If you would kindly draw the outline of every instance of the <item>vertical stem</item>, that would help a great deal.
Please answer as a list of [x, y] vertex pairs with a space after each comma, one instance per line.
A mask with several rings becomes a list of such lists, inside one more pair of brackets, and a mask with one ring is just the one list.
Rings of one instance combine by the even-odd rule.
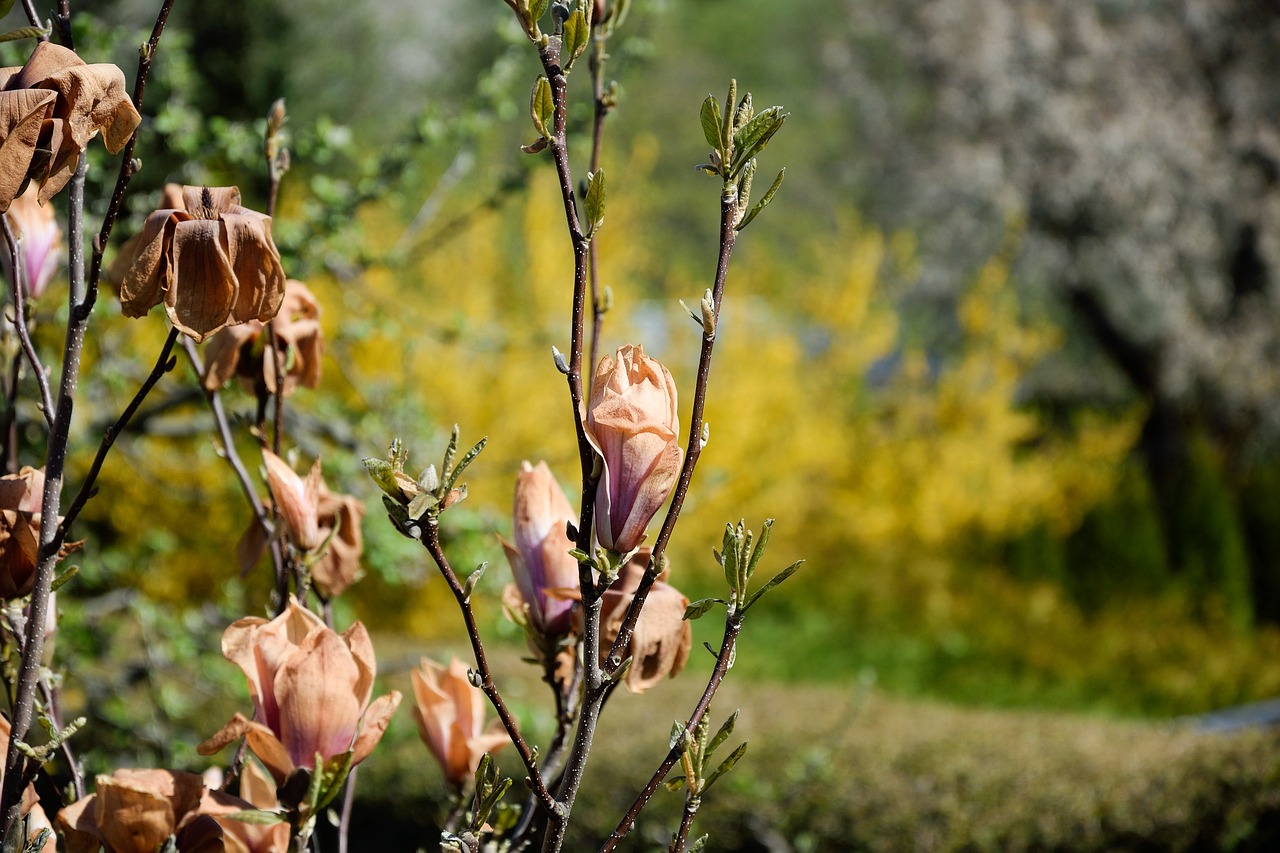
[[[605, 49], [606, 42], [593, 27], [592, 57], [590, 61], [593, 89], [593, 125], [590, 170], [593, 174], [600, 169], [604, 122], [609, 110], [604, 101], [604, 69], [607, 56]], [[589, 369], [593, 369], [598, 360], [599, 342], [605, 311], [598, 279], [598, 254], [594, 239], [590, 244], [588, 258], [589, 266], [590, 296], [593, 312], [589, 357], [587, 363]]]
[[[641, 609], [660, 571], [660, 562], [680, 514], [701, 450], [706, 396], [716, 335], [714, 329], [708, 334], [704, 329], [685, 455], [673, 497], [654, 545], [649, 566], [642, 578], [606, 661], [607, 672], [613, 673], [622, 662], [622, 652], [629, 644]], [[734, 224], [736, 209], [734, 201], [721, 199], [721, 217], [720, 247], [713, 289], [714, 318], [718, 323], [729, 263], [736, 239]]]
[[700, 798], [691, 793], [687, 794], [681, 822], [669, 849], [669, 853], [683, 853], [692, 823], [700, 806]]
[[354, 802], [358, 767], [352, 767], [348, 774], [345, 785], [343, 804], [338, 829], [338, 853], [348, 853], [348, 846], [350, 823]]

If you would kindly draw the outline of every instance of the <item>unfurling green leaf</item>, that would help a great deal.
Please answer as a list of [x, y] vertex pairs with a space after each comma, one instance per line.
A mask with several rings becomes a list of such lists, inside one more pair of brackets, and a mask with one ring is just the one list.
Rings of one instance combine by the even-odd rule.
[[544, 76], [539, 76], [536, 81], [531, 91], [530, 112], [535, 131], [544, 139], [550, 139], [554, 117], [554, 101], [550, 81]]
[[536, 24], [542, 18], [550, 4], [550, 0], [531, 0], [529, 5], [530, 13], [530, 19], [531, 23]]
[[747, 742], [743, 742], [705, 779], [702, 786], [702, 790], [705, 791], [711, 787], [719, 778], [731, 770], [746, 752], [748, 746]]
[[715, 598], [706, 598], [694, 602], [687, 606], [683, 618], [686, 621], [692, 621], [700, 618], [708, 612], [716, 604], [727, 604], [723, 599]]
[[599, 229], [605, 216], [606, 190], [604, 170], [599, 168], [596, 172], [588, 174], [588, 181], [584, 201], [588, 221], [586, 236], [590, 237]]
[[482, 562], [467, 578], [463, 587], [464, 598], [469, 599], [479, 581], [483, 576], [488, 567], [488, 562]]
[[567, 50], [563, 70], [568, 72], [576, 59], [580, 56], [587, 46], [590, 36], [590, 26], [582, 9], [575, 9], [564, 25], [563, 40], [564, 46]]
[[751, 553], [747, 568], [747, 578], [749, 579], [754, 573], [763, 555], [770, 537], [771, 529], [775, 519], [769, 518], [764, 521], [762, 532], [759, 539]]
[[705, 139], [714, 151], [723, 148], [723, 141], [720, 135], [721, 131], [721, 118], [719, 106], [714, 96], [709, 94], [703, 102], [700, 112], [700, 119]]
[[53, 581], [51, 587], [51, 592], [55, 592], [76, 576], [79, 572], [79, 565], [72, 565], [65, 571], [56, 577]]
[[773, 198], [783, 181], [785, 174], [785, 167], [779, 173], [767, 192], [750, 210], [736, 226], [736, 230], [740, 231], [746, 227], [762, 210], [770, 204]]
[[782, 126], [789, 114], [783, 112], [781, 106], [772, 106], [757, 115], [749, 122], [734, 133], [732, 162], [729, 169], [730, 176], [737, 176], [750, 160], [763, 150], [773, 136]]
[[283, 822], [288, 818], [282, 812], [253, 809], [219, 815], [219, 819], [225, 819], [253, 825], [271, 825]]
[[696, 839], [687, 849], [686, 853], [701, 853], [705, 848], [709, 838], [709, 834], [704, 834]]
[[664, 784], [668, 791], [676, 792], [685, 784], [685, 777], [682, 775], [668, 779]]
[[[30, 38], [41, 38], [48, 35], [49, 31], [39, 27], [23, 27], [0, 34], [0, 42], [7, 42]], [[4, 7], [0, 15], [6, 14], [8, 10], [13, 4], [12, 0], [8, 0], [8, 3], [0, 3], [0, 7]]]
[[[483, 450], [487, 444], [487, 436], [481, 438], [458, 462], [450, 471], [449, 466], [452, 460], [446, 454], [445, 467], [445, 479], [442, 489], [442, 494], [446, 494], [453, 489], [459, 478], [465, 470]], [[455, 436], [457, 429], [455, 426]]]
[[720, 137], [723, 141], [721, 147], [724, 151], [726, 158], [733, 157], [734, 133], [734, 128], [732, 123], [734, 114], [733, 105], [737, 99], [737, 79], [731, 79], [725, 103], [724, 112], [721, 120]]
[[727, 738], [732, 732], [735, 726], [739, 713], [738, 709], [726, 719], [708, 745], [706, 751], [708, 757], [712, 755], [715, 751]]
[[669, 749], [676, 749], [684, 744], [686, 735], [684, 725], [680, 720], [675, 720], [669, 738]]
[[753, 594], [742, 608], [744, 612], [752, 606], [762, 596], [780, 584], [791, 576], [804, 563], [803, 559], [796, 561], [776, 575], [760, 589]]

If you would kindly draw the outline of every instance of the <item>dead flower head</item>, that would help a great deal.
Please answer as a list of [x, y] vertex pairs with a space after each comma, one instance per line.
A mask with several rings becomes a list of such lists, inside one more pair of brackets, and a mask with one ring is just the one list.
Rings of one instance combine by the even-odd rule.
[[[278, 314], [284, 297], [285, 277], [271, 231], [271, 218], [241, 206], [238, 187], [183, 187], [180, 194], [181, 205], [158, 210], [149, 215], [136, 242], [121, 252], [120, 297], [124, 315], [139, 318], [162, 301], [173, 326], [199, 342], [223, 327], [255, 320], [268, 323]], [[177, 204], [177, 193], [166, 187], [166, 203]]]
[[42, 204], [64, 187], [73, 174], [89, 141], [101, 131], [106, 148], [113, 154], [120, 151], [142, 121], [127, 92], [123, 71], [111, 64], [85, 64], [73, 51], [44, 40], [39, 43], [24, 66], [0, 69], [0, 212], [6, 211], [29, 179], [40, 187], [39, 200]]
[[[692, 642], [691, 624], [683, 618], [689, 602], [683, 594], [665, 582], [669, 572], [664, 569], [649, 592], [634, 628], [629, 647], [623, 650], [623, 658], [630, 657], [632, 662], [625, 684], [632, 693], [642, 693], [666, 677], [674, 677], [682, 670], [687, 660]], [[601, 617], [601, 656], [606, 655], [620, 631], [624, 618], [649, 562], [651, 548], [640, 549], [622, 568], [618, 578], [603, 595]]]
[[[299, 385], [316, 389], [321, 378], [321, 360], [324, 344], [319, 318], [319, 303], [304, 283], [290, 279], [285, 283], [285, 292], [279, 312], [270, 323], [276, 346], [264, 334], [266, 325], [256, 320], [224, 328], [213, 335], [206, 349], [206, 372], [202, 382], [207, 391], [217, 390], [234, 376], [238, 376], [252, 388], [260, 385], [273, 395], [280, 386], [285, 396], [291, 395]], [[284, 366], [283, 384], [277, 385], [277, 346]]]
[[221, 826], [214, 818], [201, 814], [201, 801], [205, 790], [202, 776], [178, 771], [155, 769], [123, 769], [96, 778], [96, 793], [75, 802], [58, 812], [57, 821], [65, 839], [67, 853], [154, 853], [162, 848], [170, 837], [176, 837], [176, 850], [180, 853], [222, 853], [226, 848]]

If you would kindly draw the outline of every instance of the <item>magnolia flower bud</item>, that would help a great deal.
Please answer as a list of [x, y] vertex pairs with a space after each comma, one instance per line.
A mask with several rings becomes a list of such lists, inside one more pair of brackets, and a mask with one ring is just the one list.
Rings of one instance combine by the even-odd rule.
[[531, 624], [542, 633], [556, 637], [570, 631], [573, 600], [555, 592], [559, 590], [576, 591], [578, 583], [578, 564], [569, 552], [575, 545], [567, 536], [567, 527], [576, 515], [545, 461], [535, 467], [524, 461], [518, 474], [515, 489], [513, 516], [513, 532], [514, 544], [502, 541], [521, 598], [527, 607]]
[[413, 713], [421, 738], [441, 766], [448, 783], [461, 790], [475, 772], [484, 754], [494, 752], [511, 741], [501, 724], [484, 727], [486, 700], [482, 691], [471, 684], [466, 666], [455, 657], [447, 669], [424, 657], [420, 668], [410, 673], [416, 704]]
[[[7, 213], [17, 238], [21, 240], [19, 256], [21, 284], [28, 299], [39, 299], [59, 265], [60, 257], [65, 254], [61, 230], [55, 218], [53, 207], [39, 205], [37, 185], [31, 183], [26, 192], [14, 200]], [[12, 257], [6, 246], [0, 249], [0, 263], [7, 277], [12, 281]]]
[[603, 471], [597, 487], [595, 506], [596, 535], [602, 546], [621, 554], [632, 550], [643, 540], [648, 523], [671, 494], [679, 473], [682, 455], [678, 442], [679, 431], [676, 387], [670, 373], [660, 362], [645, 355], [640, 345], [628, 345], [617, 350], [617, 360], [603, 357], [594, 376], [584, 427], [588, 439], [603, 461]]

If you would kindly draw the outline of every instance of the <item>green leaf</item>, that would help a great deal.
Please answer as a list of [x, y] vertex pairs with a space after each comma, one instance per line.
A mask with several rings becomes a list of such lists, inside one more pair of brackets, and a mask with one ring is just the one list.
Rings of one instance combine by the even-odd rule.
[[706, 755], [709, 756], [723, 743], [732, 732], [734, 728], [739, 714], [739, 710], [735, 710], [735, 712], [726, 719], [710, 742], [706, 750]]
[[682, 775], [668, 779], [664, 784], [668, 791], [674, 792], [679, 790], [685, 783], [685, 777]]
[[[7, 42], [30, 38], [39, 38], [48, 35], [48, 31], [39, 27], [23, 27], [0, 34], [0, 42]], [[8, 0], [8, 2], [0, 2], [0, 7], [4, 11], [0, 11], [0, 15], [6, 14], [13, 4], [13, 0]]]
[[735, 177], [749, 161], [764, 149], [773, 136], [782, 126], [788, 116], [780, 106], [773, 106], [756, 115], [751, 121], [734, 133], [733, 138], [734, 149], [732, 163], [728, 173]]
[[763, 197], [755, 204], [744, 218], [739, 223], [736, 227], [736, 230], [741, 231], [772, 201], [775, 194], [782, 183], [785, 175], [785, 167], [779, 173], [772, 185]]
[[588, 223], [586, 236], [590, 237], [596, 232], [602, 223], [605, 215], [606, 193], [605, 176], [603, 168], [588, 174], [588, 182], [584, 200]]
[[219, 815], [219, 817], [251, 825], [271, 825], [285, 821], [286, 817], [282, 812], [253, 809]]
[[708, 94], [702, 105], [700, 112], [700, 120], [706, 141], [713, 150], [719, 150], [723, 148], [723, 141], [720, 135], [721, 131], [721, 118], [719, 106], [714, 96]]
[[710, 611], [715, 604], [727, 604], [723, 599], [715, 598], [704, 598], [688, 605], [683, 616], [683, 620], [690, 621], [698, 619]]
[[722, 564], [726, 581], [732, 591], [738, 592], [740, 596], [746, 591], [738, 589], [738, 580], [739, 542], [732, 525], [728, 523], [724, 540], [723, 560]]
[[760, 537], [754, 548], [751, 552], [747, 568], [747, 578], [749, 579], [754, 573], [763, 555], [769, 539], [774, 519], [770, 518], [765, 520]]
[[363, 462], [371, 478], [387, 495], [397, 497], [401, 495], [401, 490], [394, 476], [395, 469], [392, 463], [378, 458], [364, 458]]
[[531, 23], [535, 24], [543, 17], [550, 4], [551, 0], [533, 0], [530, 4], [530, 11], [529, 15]]
[[563, 70], [568, 72], [577, 58], [583, 53], [589, 41], [590, 35], [590, 26], [582, 10], [576, 8], [564, 25], [563, 38], [563, 44], [568, 51]]
[[710, 775], [705, 780], [702, 787], [704, 792], [708, 789], [722, 776], [731, 770], [741, 758], [747, 750], [748, 743], [743, 741]]
[[683, 721], [675, 720], [669, 738], [669, 749], [674, 749], [682, 745], [685, 739], [685, 730]]
[[79, 571], [79, 565], [73, 565], [64, 572], [56, 577], [51, 584], [51, 592], [55, 592], [76, 576]]
[[550, 84], [546, 76], [539, 76], [536, 81], [531, 91], [530, 102], [530, 114], [534, 128], [541, 138], [549, 138], [551, 134], [547, 127], [554, 117], [554, 103]]
[[733, 115], [733, 105], [737, 97], [737, 79], [731, 79], [725, 103], [724, 112], [721, 122], [720, 137], [723, 141], [721, 148], [725, 149], [723, 152], [726, 158], [733, 155], [732, 147], [735, 143], [734, 136], [734, 129], [732, 125]]
[[407, 507], [407, 514], [409, 519], [417, 521], [427, 514], [439, 504], [439, 500], [436, 495], [424, 492], [417, 495], [410, 501]]
[[487, 437], [482, 437], [458, 462], [456, 466], [449, 472], [441, 494], [447, 494], [455, 485], [461, 475], [465, 470], [483, 450], [487, 443]]
[[780, 584], [791, 576], [804, 563], [803, 559], [796, 561], [773, 577], [766, 585], [752, 595], [743, 607], [742, 612], [747, 610], [762, 596]]
[[690, 845], [685, 853], [700, 853], [705, 849], [710, 834], [703, 834]]

